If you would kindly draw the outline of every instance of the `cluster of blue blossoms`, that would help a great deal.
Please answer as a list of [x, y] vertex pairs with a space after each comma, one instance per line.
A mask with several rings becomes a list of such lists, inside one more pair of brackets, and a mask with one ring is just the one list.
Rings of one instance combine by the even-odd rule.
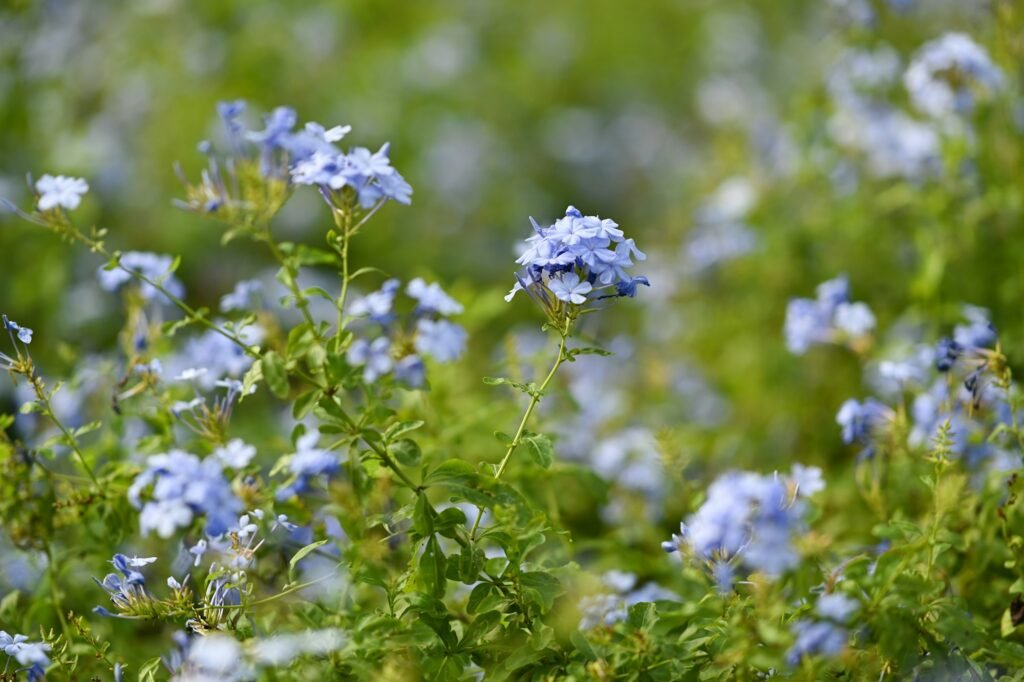
[[804, 618], [796, 621], [791, 628], [797, 639], [787, 656], [790, 665], [796, 665], [805, 656], [820, 655], [834, 658], [844, 649], [849, 638], [849, 633], [844, 625], [859, 608], [857, 601], [839, 592], [834, 592], [819, 596], [815, 609], [816, 619]]
[[796, 566], [800, 559], [792, 544], [793, 535], [802, 528], [806, 508], [803, 499], [825, 488], [820, 469], [795, 465], [789, 476], [764, 475], [748, 472], [729, 472], [721, 476], [708, 488], [706, 500], [699, 510], [680, 525], [680, 533], [661, 545], [669, 554], [683, 549], [708, 564], [721, 592], [731, 591], [735, 566], [741, 564], [754, 571], [776, 576]]
[[1002, 71], [994, 65], [986, 51], [965, 34], [956, 32], [946, 34], [924, 45], [917, 54], [904, 75], [904, 82], [913, 105], [921, 112], [936, 119], [969, 113], [974, 109], [979, 98], [989, 97], [1003, 88], [1005, 80]]
[[218, 111], [227, 131], [227, 144], [230, 151], [229, 164], [225, 172], [215, 158], [213, 145], [205, 140], [198, 148], [209, 157], [209, 166], [202, 174], [202, 180], [183, 207], [214, 214], [227, 204], [237, 204], [241, 201], [232, 198], [234, 183], [224, 181], [236, 174], [238, 161], [258, 157], [260, 172], [264, 177], [296, 184], [318, 186], [326, 197], [347, 188], [352, 189], [361, 208], [368, 209], [388, 199], [405, 204], [411, 203], [412, 188], [390, 164], [388, 143], [384, 144], [376, 153], [359, 146], [344, 152], [337, 145], [350, 130], [350, 126], [325, 127], [312, 121], [297, 130], [298, 118], [294, 108], [278, 107], [265, 117], [263, 130], [249, 130], [242, 119], [247, 106], [243, 100], [218, 103]]
[[[942, 433], [946, 455], [965, 456], [969, 466], [985, 463], [1000, 469], [1018, 464], [1019, 456], [1011, 455], [985, 436], [1002, 425], [1009, 426], [1013, 423], [1007, 387], [999, 383], [992, 371], [999, 361], [997, 333], [984, 310], [966, 307], [967, 324], [956, 325], [952, 336], [941, 339], [934, 347], [920, 346], [907, 360], [878, 362], [881, 389], [893, 399], [904, 400], [909, 393], [912, 397], [909, 414], [913, 421], [906, 440], [911, 447], [932, 447]], [[887, 439], [898, 435], [893, 427], [900, 421], [900, 414], [885, 401], [870, 397], [863, 400], [849, 399], [839, 409], [836, 417], [844, 443], [862, 445], [861, 458], [872, 456]]]
[[561, 303], [580, 306], [590, 300], [625, 296], [635, 297], [638, 285], [650, 286], [649, 280], [642, 276], [633, 277], [626, 270], [634, 266], [633, 259], [646, 260], [646, 255], [637, 248], [633, 239], [627, 239], [614, 220], [584, 215], [573, 206], [568, 206], [564, 217], [547, 227], [542, 227], [531, 218], [535, 234], [525, 240], [525, 248], [517, 261], [523, 268], [516, 276], [518, 281], [505, 299], [509, 302], [518, 291], [525, 291], [554, 317], [553, 313]]
[[128, 499], [135, 508], [140, 510], [140, 532], [145, 535], [154, 530], [161, 538], [170, 538], [178, 528], [188, 528], [196, 516], [206, 516], [206, 534], [213, 536], [224, 534], [234, 522], [242, 506], [224, 475], [221, 459], [216, 457], [201, 458], [177, 449], [165, 454], [148, 457], [146, 469], [136, 477], [128, 491]]
[[394, 309], [395, 299], [402, 286], [399, 279], [386, 280], [380, 289], [352, 302], [348, 312], [354, 317], [365, 319], [378, 326], [382, 334], [372, 339], [360, 337], [348, 348], [347, 359], [350, 364], [363, 368], [363, 380], [370, 384], [391, 372], [398, 381], [415, 388], [423, 386], [426, 379], [422, 355], [429, 356], [442, 363], [457, 360], [465, 350], [467, 335], [463, 327], [444, 318], [463, 312], [463, 306], [449, 296], [435, 283], [428, 284], [419, 277], [409, 282], [405, 289], [406, 295], [417, 302], [411, 314], [400, 316]]
[[[12, 659], [19, 665], [24, 667], [22, 669], [26, 674], [29, 681], [43, 680], [46, 667], [50, 664], [48, 653], [51, 647], [43, 642], [29, 642], [27, 636], [19, 634], [11, 635], [4, 631], [0, 630], [0, 649], [8, 658], [8, 662], [4, 669], [6, 672]], [[5, 673], [0, 673], [1, 678]]]
[[818, 286], [816, 299], [793, 298], [788, 304], [784, 330], [788, 349], [795, 354], [804, 354], [812, 345], [832, 343], [847, 344], [856, 349], [868, 339], [875, 325], [875, 319], [869, 307], [863, 303], [850, 301], [849, 283], [844, 275], [835, 279], [827, 281]]
[[129, 557], [123, 554], [115, 554], [110, 562], [118, 573], [108, 573], [102, 581], [93, 578], [108, 594], [119, 614], [115, 614], [103, 607], [95, 607], [94, 612], [106, 616], [115, 616], [125, 612], [131, 612], [143, 604], [150, 601], [150, 596], [146, 589], [144, 575], [137, 569], [155, 562], [156, 558]]

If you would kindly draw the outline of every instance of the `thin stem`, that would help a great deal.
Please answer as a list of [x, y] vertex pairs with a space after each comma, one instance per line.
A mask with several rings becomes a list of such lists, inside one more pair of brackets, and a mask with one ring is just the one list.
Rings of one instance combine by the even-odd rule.
[[[203, 316], [198, 315], [196, 311], [183, 301], [174, 295], [158, 282], [142, 274], [123, 265], [118, 258], [117, 267], [140, 281], [152, 286], [183, 312], [192, 320], [202, 325], [226, 338], [242, 348], [246, 353], [255, 358], [259, 358], [259, 352], [235, 334], [230, 333]], [[67, 226], [68, 234], [86, 245], [93, 251], [109, 259], [114, 256], [104, 247], [102, 242], [85, 235], [68, 221]]]
[[[345, 323], [344, 314], [350, 281], [348, 250], [351, 231], [351, 211], [341, 211], [335, 210], [335, 217], [339, 230], [339, 244], [336, 248], [338, 249], [342, 267], [341, 288], [337, 302], [337, 332], [335, 338], [335, 352], [339, 352]], [[363, 225], [364, 220], [359, 225]]]
[[162, 294], [184, 313], [191, 320], [226, 338], [242, 348], [249, 356], [259, 359], [260, 353], [234, 333], [229, 332], [197, 312], [182, 300], [175, 296], [159, 283], [138, 272], [124, 266], [118, 261], [118, 267], [143, 282], [149, 284]]
[[270, 234], [269, 229], [259, 238], [267, 244], [274, 258], [288, 274], [286, 285], [294, 298], [299, 309], [306, 323], [310, 325], [315, 336], [319, 339], [319, 334], [316, 323], [309, 309], [309, 304], [298, 285], [297, 280], [298, 271], [291, 266]]
[[43, 408], [46, 415], [62, 433], [67, 444], [75, 454], [79, 460], [83, 468], [95, 486], [99, 487], [99, 483], [95, 475], [82, 452], [77, 444], [77, 440], [63, 424], [53, 411], [50, 401], [38, 376], [33, 375], [30, 380], [39, 403]]
[[[559, 330], [560, 334], [560, 342], [557, 356], [547, 375], [536, 391], [531, 394], [531, 398], [521, 419], [517, 430], [504, 455], [494, 476], [495, 481], [499, 480], [506, 468], [513, 453], [521, 443], [522, 436], [525, 432], [527, 424], [542, 395], [553, 378], [565, 358], [566, 345], [568, 338], [568, 331], [571, 321], [567, 319], [564, 328]], [[478, 509], [478, 513], [470, 534], [471, 540], [475, 538], [484, 514], [484, 509], [481, 505]]]
[[363, 439], [369, 446], [381, 459], [388, 468], [393, 471], [406, 486], [419, 494], [421, 487], [416, 484], [405, 474], [391, 457], [387, 450], [379, 445]]
[[67, 641], [71, 643], [71, 632], [62, 607], [60, 600], [57, 582], [59, 568], [51, 545], [47, 542], [46, 547], [46, 554], [48, 563], [50, 588], [51, 598], [64, 634]]

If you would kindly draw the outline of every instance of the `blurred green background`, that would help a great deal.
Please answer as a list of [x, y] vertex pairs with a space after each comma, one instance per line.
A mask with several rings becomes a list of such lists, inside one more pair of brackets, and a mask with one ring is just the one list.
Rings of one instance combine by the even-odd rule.
[[[253, 117], [283, 103], [297, 108], [301, 119], [355, 127], [347, 141], [374, 148], [391, 140], [393, 162], [415, 188], [413, 207], [388, 206], [354, 245], [355, 265], [374, 265], [403, 278], [434, 276], [466, 303], [472, 353], [459, 370], [467, 383], [493, 371], [495, 347], [510, 329], [539, 322], [524, 298], [506, 307], [499, 297], [511, 286], [516, 241], [529, 234], [528, 215], [550, 222], [569, 204], [616, 220], [651, 257], [645, 270], [654, 284], [637, 305], [619, 305], [585, 331], [605, 341], [621, 333], [633, 337], [637, 389], [630, 416], [671, 430], [682, 459], [708, 461], [715, 470], [742, 463], [764, 470], [799, 459], [809, 463], [853, 459], [828, 428], [843, 398], [864, 395], [857, 360], [839, 349], [818, 349], [802, 360], [787, 353], [781, 330], [788, 298], [812, 295], [815, 284], [845, 271], [856, 299], [870, 303], [883, 330], [901, 314], [948, 326], [964, 301], [988, 307], [1016, 359], [1024, 349], [1020, 134], [1014, 118], [1021, 49], [1021, 10], [1008, 2], [651, 1], [505, 2], [294, 2], [140, 0], [136, 2], [7, 2], [0, 15], [0, 194], [26, 207], [31, 201], [22, 176], [47, 172], [85, 176], [93, 187], [77, 218], [110, 228], [109, 246], [182, 254], [181, 276], [193, 302], [212, 307], [236, 282], [270, 267], [268, 254], [240, 240], [223, 249], [219, 225], [170, 206], [181, 191], [172, 167], [177, 160], [193, 178], [204, 162], [195, 144], [218, 134], [217, 100], [246, 98]], [[950, 29], [971, 33], [1007, 72], [1011, 95], [980, 114], [970, 176], [955, 171], [927, 184], [861, 177], [852, 190], [837, 192], [832, 172], [839, 153], [827, 143], [825, 73], [843, 46], [893, 45], [905, 60], [923, 43]], [[54, 338], [86, 353], [109, 345], [120, 327], [117, 298], [99, 293], [94, 275], [99, 259], [5, 215], [0, 218], [0, 309], [36, 330], [40, 355], [52, 354]], [[707, 268], [694, 268], [685, 247], [716, 188], [738, 177], [756, 197], [745, 221], [757, 241], [752, 252]], [[695, 368], [727, 406], [725, 427], [693, 432], [678, 416], [669, 375], [679, 362]], [[274, 225], [280, 237], [320, 244], [328, 218], [314, 192], [298, 193]], [[873, 9], [870, 22], [855, 16], [860, 3]]]

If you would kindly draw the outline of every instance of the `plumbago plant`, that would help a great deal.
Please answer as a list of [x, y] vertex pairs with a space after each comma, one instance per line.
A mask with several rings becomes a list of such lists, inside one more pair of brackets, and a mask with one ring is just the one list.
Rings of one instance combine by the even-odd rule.
[[[837, 438], [854, 447], [850, 485], [828, 489], [821, 470], [794, 461], [787, 471], [724, 471], [705, 486], [680, 467], [666, 467], [666, 484], [612, 456], [625, 484], [649, 497], [678, 490], [685, 518], [657, 522], [662, 546], [641, 536], [616, 548], [575, 540], [568, 521], [575, 493], [607, 497], [612, 486], [587, 467], [559, 456], [572, 436], [539, 423], [572, 420], [558, 394], [559, 376], [571, 375], [580, 409], [601, 396], [606, 351], [584, 341], [589, 317], [653, 284], [633, 269], [647, 257], [616, 223], [570, 208], [549, 226], [531, 220], [508, 301], [535, 303], [545, 335], [546, 366], [532, 375], [510, 360], [508, 375], [483, 380], [522, 408], [483, 452], [465, 435], [478, 415], [450, 414], [430, 397], [431, 377], [467, 350], [463, 303], [420, 277], [404, 281], [350, 259], [350, 247], [388, 203], [409, 204], [413, 191], [389, 161], [389, 149], [342, 148], [349, 127], [299, 126], [294, 110], [278, 107], [250, 130], [243, 101], [220, 104], [224, 140], [199, 144], [208, 164], [195, 182], [183, 174], [182, 208], [224, 225], [224, 243], [251, 239], [274, 259], [283, 296], [275, 300], [258, 279], [240, 282], [215, 311], [189, 305], [174, 256], [112, 249], [107, 231], [75, 220], [89, 184], [82, 179], [45, 175], [33, 183], [34, 207], [7, 206], [25, 220], [97, 255], [99, 285], [124, 301], [123, 328], [111, 353], [91, 358], [67, 384], [46, 380], [31, 351], [48, 340], [5, 316], [1, 362], [22, 401], [21, 414], [2, 416], [0, 498], [3, 541], [35, 559], [26, 588], [0, 597], [0, 679], [233, 680], [270, 679], [811, 679], [1020, 679], [1024, 656], [1019, 626], [1024, 619], [1024, 515], [1018, 502], [1022, 450], [1021, 394], [987, 312], [970, 306], [947, 338], [928, 326], [896, 325], [884, 336], [868, 302], [852, 302], [850, 280], [840, 275], [785, 306], [784, 340], [793, 355], [811, 355], [829, 345], [862, 361], [869, 393], [837, 406]], [[331, 218], [321, 246], [277, 241], [273, 220], [295, 191], [317, 192]], [[912, 80], [920, 89], [946, 76], [937, 53], [966, 51], [959, 39], [930, 48]], [[628, 530], [647, 521], [627, 513], [600, 520]], [[626, 553], [650, 568], [639, 575], [624, 570]], [[338, 279], [311, 281], [309, 274], [327, 270]], [[670, 441], [640, 447], [653, 456]], [[999, 81], [981, 68], [987, 87]]]

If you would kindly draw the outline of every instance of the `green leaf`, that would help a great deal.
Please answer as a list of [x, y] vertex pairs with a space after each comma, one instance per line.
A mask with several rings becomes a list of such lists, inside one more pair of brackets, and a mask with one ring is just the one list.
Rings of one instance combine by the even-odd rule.
[[526, 572], [518, 576], [522, 592], [525, 598], [539, 606], [542, 612], [547, 612], [552, 608], [555, 598], [564, 591], [560, 582], [556, 577], [547, 572]]
[[597, 347], [583, 347], [581, 348], [572, 348], [567, 351], [567, 355], [570, 359], [570, 360], [579, 355], [597, 355], [605, 357], [614, 355], [614, 353], [610, 351]]
[[478, 549], [472, 546], [468, 546], [463, 548], [459, 556], [457, 574], [460, 581], [467, 585], [471, 585], [477, 582], [484, 565], [485, 558], [483, 553]]
[[579, 653], [588, 661], [597, 660], [598, 656], [584, 635], [579, 630], [575, 630], [570, 636], [570, 641]]
[[528, 384], [517, 382], [505, 377], [483, 377], [483, 383], [494, 386], [501, 385], [508, 385], [522, 392], [534, 397], [541, 395], [535, 383], [532, 382]]
[[421, 450], [416, 442], [410, 439], [402, 439], [391, 444], [389, 451], [399, 463], [405, 466], [414, 466], [418, 465], [422, 457]]
[[415, 504], [412, 519], [414, 532], [420, 537], [429, 537], [434, 531], [434, 517], [436, 513], [425, 494], [419, 494]]
[[1001, 619], [1000, 626], [1001, 636], [1005, 638], [1012, 634], [1015, 628], [1011, 611], [1008, 607], [1004, 612]]
[[329, 396], [323, 396], [316, 405], [319, 409], [314, 412], [325, 421], [332, 422], [346, 429], [350, 429], [355, 426], [354, 422], [333, 397]]
[[243, 386], [239, 399], [239, 403], [243, 402], [248, 395], [250, 395], [257, 384], [263, 379], [262, 368], [262, 360], [253, 362], [243, 377]]
[[646, 632], [650, 632], [658, 620], [657, 616], [657, 612], [655, 604], [648, 602], [642, 602], [629, 607], [628, 613], [628, 622], [631, 627]]
[[325, 366], [327, 354], [323, 346], [318, 343], [314, 343], [310, 347], [305, 357], [307, 366], [309, 366], [312, 370], [317, 371], [321, 370]]
[[446, 590], [447, 582], [445, 575], [445, 569], [446, 559], [435, 536], [431, 536], [427, 541], [419, 565], [419, 573], [421, 585], [425, 591], [439, 599], [443, 598]]
[[491, 609], [501, 603], [502, 599], [500, 594], [496, 588], [490, 583], [482, 582], [475, 587], [471, 592], [467, 604], [467, 612], [471, 614], [478, 613]]
[[298, 550], [292, 557], [289, 562], [289, 581], [294, 582], [294, 572], [297, 565], [300, 561], [318, 548], [327, 543], [330, 539], [324, 539], [305, 546]]
[[314, 286], [301, 290], [301, 295], [305, 298], [319, 297], [329, 301], [334, 301], [334, 296], [329, 293], [321, 287]]
[[459, 644], [460, 648], [467, 648], [472, 647], [485, 635], [494, 629], [500, 624], [501, 618], [501, 613], [497, 611], [489, 611], [479, 615], [465, 630], [463, 637]]
[[448, 459], [428, 474], [424, 479], [424, 485], [436, 485], [453, 484], [470, 485], [477, 480], [478, 475], [474, 467], [464, 460]]
[[5, 621], [10, 619], [11, 615], [14, 615], [21, 592], [16, 589], [6, 594], [0, 601], [0, 616], [2, 616]]
[[274, 395], [280, 398], [287, 398], [289, 391], [289, 386], [283, 360], [277, 352], [272, 350], [265, 352], [260, 361], [263, 376], [266, 381], [269, 388]]
[[554, 449], [551, 440], [546, 436], [542, 434], [527, 433], [523, 438], [534, 461], [542, 467], [547, 469], [551, 466], [554, 455]]
[[311, 390], [301, 395], [295, 399], [292, 409], [293, 418], [300, 420], [306, 416], [321, 397], [323, 392], [316, 390]]
[[434, 520], [434, 526], [436, 531], [448, 537], [454, 538], [457, 529], [466, 525], [467, 521], [466, 515], [462, 510], [457, 507], [448, 507], [437, 514]]
[[385, 430], [384, 434], [385, 440], [390, 441], [397, 439], [405, 434], [422, 427], [425, 422], [421, 420], [415, 420], [411, 421], [403, 421], [392, 425]]

